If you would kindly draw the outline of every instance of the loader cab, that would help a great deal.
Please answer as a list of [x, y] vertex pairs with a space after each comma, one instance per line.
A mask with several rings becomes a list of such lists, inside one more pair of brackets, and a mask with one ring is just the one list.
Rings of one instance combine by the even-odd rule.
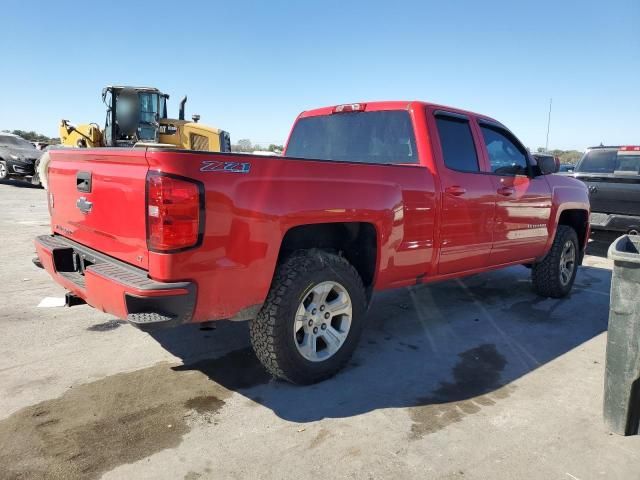
[[102, 97], [107, 109], [104, 133], [105, 147], [127, 147], [132, 146], [138, 142], [159, 142], [159, 120], [167, 118], [167, 109], [166, 105], [169, 95], [165, 94], [154, 88], [121, 86], [108, 86], [103, 89]]

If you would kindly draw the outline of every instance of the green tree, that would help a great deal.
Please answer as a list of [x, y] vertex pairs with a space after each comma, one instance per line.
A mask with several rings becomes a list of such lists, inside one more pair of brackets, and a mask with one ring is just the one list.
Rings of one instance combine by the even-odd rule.
[[239, 139], [236, 145], [232, 145], [232, 151], [235, 152], [252, 152], [254, 148], [251, 141], [248, 139]]
[[40, 134], [34, 131], [30, 131], [16, 130], [11, 131], [7, 130], [3, 130], [3, 132], [10, 133], [17, 135], [29, 141], [34, 142], [39, 142], [48, 143], [52, 144], [59, 143], [59, 138], [55, 138], [49, 137], [45, 135]]

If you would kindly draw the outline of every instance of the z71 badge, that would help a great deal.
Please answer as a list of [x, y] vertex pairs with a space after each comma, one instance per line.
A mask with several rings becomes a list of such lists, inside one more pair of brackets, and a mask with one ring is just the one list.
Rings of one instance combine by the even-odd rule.
[[250, 163], [244, 162], [232, 162], [210, 161], [206, 160], [202, 161], [200, 171], [203, 172], [219, 172], [242, 173], [248, 173], [251, 167]]

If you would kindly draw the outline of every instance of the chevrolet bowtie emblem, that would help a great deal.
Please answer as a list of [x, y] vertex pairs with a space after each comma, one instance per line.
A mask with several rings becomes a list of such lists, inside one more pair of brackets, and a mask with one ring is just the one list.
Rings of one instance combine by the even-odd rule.
[[77, 200], [76, 205], [78, 208], [82, 213], [87, 214], [91, 211], [93, 203], [89, 201], [84, 197], [81, 197]]

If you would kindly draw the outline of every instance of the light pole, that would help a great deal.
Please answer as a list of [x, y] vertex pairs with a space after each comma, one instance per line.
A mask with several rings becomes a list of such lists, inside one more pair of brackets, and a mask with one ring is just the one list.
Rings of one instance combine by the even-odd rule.
[[552, 98], [550, 98], [549, 107], [548, 118], [547, 131], [546, 138], [545, 151], [549, 152], [548, 151], [548, 146], [549, 136], [550, 126], [551, 114], [552, 102]]

